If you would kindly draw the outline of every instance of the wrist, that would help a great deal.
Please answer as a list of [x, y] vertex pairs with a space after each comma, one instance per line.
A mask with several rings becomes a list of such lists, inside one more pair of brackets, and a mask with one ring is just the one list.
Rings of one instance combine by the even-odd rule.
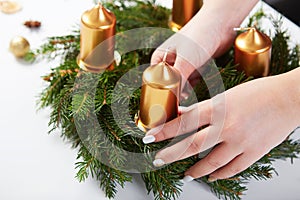
[[240, 27], [241, 24], [253, 8], [258, 1], [259, 0], [246, 0], [248, 1], [232, 0], [227, 1], [219, 0], [212, 1], [206, 1], [201, 9], [198, 13], [200, 18], [202, 18], [202, 21], [210, 23], [208, 25], [208, 29], [214, 28], [214, 34], [208, 34], [211, 38], [213, 35], [217, 45], [218, 46], [214, 46], [213, 50], [213, 57], [217, 57], [221, 55], [227, 51], [232, 45], [236, 36], [236, 31], [235, 33], [234, 28]]
[[280, 84], [284, 86], [282, 91], [281, 92], [281, 98], [283, 99], [283, 103], [282, 105], [287, 108], [286, 109], [288, 113], [287, 114], [291, 116], [290, 120], [294, 123], [295, 127], [300, 125], [300, 86], [299, 82], [300, 74], [300, 67], [297, 68], [289, 72], [280, 75], [281, 79], [279, 83]]
[[[286, 88], [290, 90], [290, 97], [291, 103], [293, 103], [298, 112], [296, 113], [299, 113], [300, 111], [300, 85], [299, 81], [300, 75], [300, 67], [297, 68], [287, 73], [286, 76], [288, 76], [290, 80], [289, 81], [289, 86], [290, 87]], [[299, 115], [300, 117], [300, 114]]]
[[[184, 37], [186, 41], [183, 43], [188, 44], [189, 55], [182, 58], [191, 65], [184, 65], [180, 62], [175, 63], [175, 64], [183, 76], [186, 80], [195, 70], [199, 69], [209, 60], [214, 57], [216, 51], [220, 45], [220, 33], [221, 25], [218, 21], [214, 20], [207, 20], [209, 19], [213, 19], [212, 13], [198, 12], [193, 19], [186, 24], [178, 33]], [[192, 52], [189, 52], [191, 50], [192, 48]]]
[[202, 51], [204, 49], [206, 56], [210, 57], [208, 59], [212, 57], [220, 45], [221, 43], [222, 25], [215, 16], [214, 13], [207, 12], [205, 8], [202, 8], [179, 32], [186, 36], [197, 44]]

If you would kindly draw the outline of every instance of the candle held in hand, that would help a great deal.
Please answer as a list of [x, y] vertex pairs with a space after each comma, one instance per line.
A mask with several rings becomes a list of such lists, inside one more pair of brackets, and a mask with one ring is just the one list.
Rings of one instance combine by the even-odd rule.
[[[180, 94], [181, 82], [181, 76], [179, 72], [173, 67], [168, 64], [165, 59], [156, 65], [151, 66], [146, 69], [143, 74], [142, 78], [143, 83], [142, 87], [140, 103], [140, 109], [138, 118], [137, 123], [140, 129], [144, 131], [155, 127], [171, 120], [178, 116], [178, 110]], [[165, 56], [167, 56], [167, 52]]]

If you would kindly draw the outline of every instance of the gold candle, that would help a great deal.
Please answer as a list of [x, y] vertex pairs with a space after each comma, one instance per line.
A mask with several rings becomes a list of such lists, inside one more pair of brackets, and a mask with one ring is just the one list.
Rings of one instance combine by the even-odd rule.
[[173, 0], [172, 17], [172, 18], [169, 24], [170, 28], [174, 31], [178, 31], [179, 30], [199, 11], [203, 4], [203, 0]]
[[115, 41], [114, 36], [116, 32], [116, 18], [114, 14], [106, 9], [99, 3], [94, 7], [90, 10], [84, 12], [81, 18], [81, 25], [80, 48], [80, 53], [78, 62], [79, 66], [85, 70], [93, 72], [99, 72], [104, 70], [113, 68], [114, 56]]
[[155, 127], [173, 119], [178, 116], [178, 108], [179, 104], [181, 80], [181, 76], [179, 72], [173, 67], [166, 63], [167, 52], [163, 61], [156, 65], [151, 66], [146, 69], [143, 74], [142, 79], [143, 84], [142, 86], [140, 104], [140, 109], [137, 123], [141, 130], [147, 130]]
[[[237, 70], [244, 71], [247, 76], [252, 76], [256, 78], [261, 77], [267, 76], [269, 73], [271, 53], [272, 46], [272, 42], [270, 38], [265, 34], [260, 32], [255, 28], [246, 28], [246, 31], [242, 33], [236, 38], [235, 43], [235, 64], [237, 64]], [[240, 30], [239, 28], [234, 30]]]

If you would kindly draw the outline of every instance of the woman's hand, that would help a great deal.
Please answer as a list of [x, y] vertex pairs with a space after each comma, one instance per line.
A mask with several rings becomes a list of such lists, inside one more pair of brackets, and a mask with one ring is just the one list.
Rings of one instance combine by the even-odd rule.
[[258, 0], [250, 0], [246, 1], [234, 0], [226, 1], [222, 0], [206, 1], [202, 8], [179, 32], [175, 34], [166, 41], [153, 53], [151, 61], [152, 66], [162, 61], [165, 53], [168, 48], [170, 52], [166, 61], [171, 65], [178, 69], [182, 76], [182, 90], [186, 85], [187, 81], [195, 70], [201, 70], [201, 68], [208, 60], [224, 53], [232, 44], [236, 34], [233, 30], [234, 27], [239, 27], [241, 23], [251, 10]]
[[235, 175], [244, 170], [286, 139], [289, 134], [300, 124], [300, 87], [297, 81], [300, 76], [300, 68], [299, 68], [288, 73], [272, 77], [262, 78], [245, 83], [235, 87], [209, 100], [198, 103], [182, 110], [182, 114], [177, 118], [161, 127], [150, 130], [144, 139], [145, 144], [152, 141], [158, 142], [197, 130], [199, 127], [208, 126], [172, 146], [166, 148], [157, 153], [154, 163], [155, 166], [160, 166], [180, 160], [200, 153], [210, 148], [215, 147], [208, 155], [193, 166], [185, 173], [185, 180], [190, 180], [210, 174], [209, 181], [228, 178]]
[[[180, 73], [182, 77], [182, 88], [184, 87], [188, 79], [195, 70], [199, 70], [213, 55], [219, 45], [219, 33], [216, 27], [215, 30], [209, 29], [209, 24], [192, 25], [194, 29], [189, 28], [194, 22], [192, 21], [179, 32], [175, 34], [165, 41], [160, 47], [156, 49], [152, 56], [151, 65], [157, 64], [162, 61], [165, 55], [166, 51], [168, 51], [166, 58], [166, 62], [175, 67]], [[199, 37], [201, 35], [211, 35], [210, 39], [206, 39]], [[195, 35], [196, 32], [199, 36]]]

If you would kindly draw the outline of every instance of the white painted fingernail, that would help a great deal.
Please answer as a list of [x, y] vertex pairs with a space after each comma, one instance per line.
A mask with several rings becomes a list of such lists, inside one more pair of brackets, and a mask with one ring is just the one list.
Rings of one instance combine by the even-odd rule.
[[147, 135], [149, 136], [145, 136], [143, 139], [143, 143], [145, 144], [149, 144], [154, 142], [155, 141], [155, 137], [152, 135]]
[[180, 106], [178, 108], [178, 112], [183, 113], [183, 112], [187, 112], [188, 111], [188, 107]]
[[182, 92], [181, 95], [182, 99], [187, 100], [190, 95], [186, 92]]
[[195, 179], [191, 176], [188, 176], [188, 175], [184, 177], [182, 181], [184, 183], [188, 183], [194, 180]]
[[210, 182], [214, 182], [218, 179], [216, 178], [211, 176], [208, 178], [208, 182], [212, 183]]
[[165, 163], [162, 159], [157, 159], [153, 161], [153, 165], [156, 167], [160, 167], [166, 164]]

